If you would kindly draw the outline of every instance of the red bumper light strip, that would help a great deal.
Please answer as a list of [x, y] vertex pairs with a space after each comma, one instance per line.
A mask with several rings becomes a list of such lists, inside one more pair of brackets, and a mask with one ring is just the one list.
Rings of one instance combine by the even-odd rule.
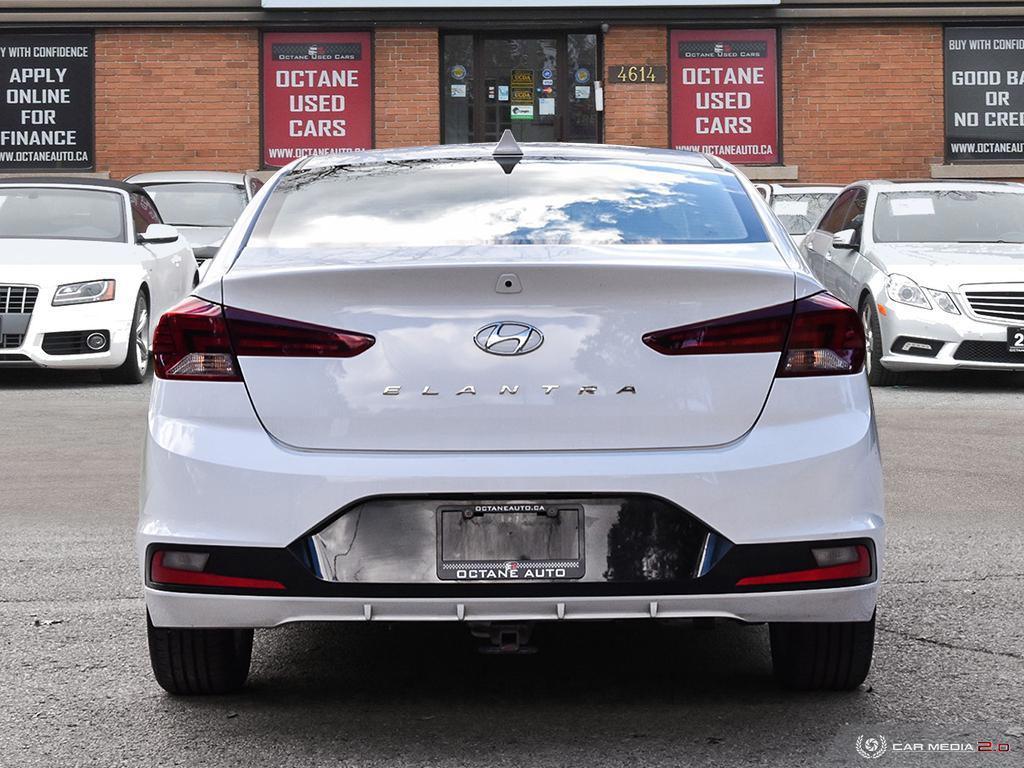
[[158, 551], [153, 555], [150, 573], [152, 582], [163, 584], [186, 586], [203, 586], [247, 589], [284, 590], [285, 586], [280, 582], [273, 580], [228, 576], [210, 573], [168, 568], [163, 565], [163, 551]]
[[870, 555], [866, 547], [858, 544], [857, 548], [858, 558], [855, 562], [826, 567], [764, 575], [744, 577], [737, 582], [737, 586], [750, 586], [813, 582], [863, 578], [871, 575], [871, 560]]

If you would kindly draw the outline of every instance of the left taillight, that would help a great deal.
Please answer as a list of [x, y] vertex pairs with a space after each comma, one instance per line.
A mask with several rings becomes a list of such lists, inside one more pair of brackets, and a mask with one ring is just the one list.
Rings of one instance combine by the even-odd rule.
[[375, 338], [370, 335], [339, 329], [227, 307], [225, 311], [232, 348], [237, 356], [290, 357], [315, 357], [348, 358], [356, 356], [373, 346]]
[[237, 357], [314, 357], [347, 358], [361, 354], [376, 343], [373, 336], [218, 305], [190, 297], [161, 317], [154, 336], [153, 349], [156, 376], [165, 379], [214, 381], [242, 381]]
[[195, 297], [189, 297], [162, 316], [155, 331], [152, 348], [155, 374], [158, 378], [173, 380], [242, 381], [232, 347], [222, 307]]

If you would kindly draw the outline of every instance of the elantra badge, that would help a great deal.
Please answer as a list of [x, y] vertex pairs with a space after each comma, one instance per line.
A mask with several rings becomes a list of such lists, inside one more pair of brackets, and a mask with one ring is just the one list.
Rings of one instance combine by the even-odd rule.
[[505, 356], [525, 355], [539, 348], [543, 343], [544, 337], [540, 330], [533, 326], [526, 323], [513, 321], [499, 321], [487, 325], [478, 330], [474, 338], [475, 344], [482, 350], [490, 354]]

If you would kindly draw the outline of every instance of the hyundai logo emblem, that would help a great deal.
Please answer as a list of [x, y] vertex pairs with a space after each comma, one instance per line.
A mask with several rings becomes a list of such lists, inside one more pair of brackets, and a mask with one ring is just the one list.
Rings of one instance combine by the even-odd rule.
[[490, 354], [505, 356], [525, 355], [539, 348], [543, 343], [544, 337], [540, 330], [530, 324], [514, 321], [499, 321], [487, 325], [478, 330], [474, 338], [475, 344], [482, 350]]

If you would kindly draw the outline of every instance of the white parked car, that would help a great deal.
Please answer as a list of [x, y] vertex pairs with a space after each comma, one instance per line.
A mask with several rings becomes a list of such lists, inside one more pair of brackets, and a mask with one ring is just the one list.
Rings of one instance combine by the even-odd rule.
[[860, 310], [867, 333], [869, 381], [878, 386], [898, 383], [902, 372], [916, 370], [988, 369], [1024, 371], [1024, 185], [986, 182], [911, 182], [865, 181], [852, 184], [839, 196], [801, 247], [805, 257], [817, 277], [832, 293]]
[[300, 621], [462, 621], [499, 651], [519, 651], [535, 622], [709, 617], [769, 623], [775, 672], [784, 684], [799, 688], [848, 689], [864, 680], [871, 661], [884, 528], [880, 462], [870, 395], [863, 372], [864, 334], [857, 313], [822, 290], [755, 189], [732, 166], [699, 154], [596, 146], [516, 145], [509, 132], [495, 150], [478, 145], [370, 152], [297, 161], [259, 192], [194, 295], [162, 318], [154, 342], [155, 367], [138, 538], [153, 670], [160, 685], [174, 693], [210, 693], [238, 688], [248, 675], [254, 628]]
[[127, 178], [126, 182], [143, 187], [151, 196], [167, 222], [177, 228], [189, 241], [200, 266], [215, 256], [225, 237], [253, 195], [262, 185], [258, 178], [250, 174], [209, 171], [169, 171], [137, 174]]
[[773, 210], [785, 227], [796, 245], [799, 246], [806, 234], [812, 230], [817, 222], [842, 190], [843, 186], [811, 185], [793, 184], [789, 185], [773, 184], [771, 188], [772, 192], [768, 199]]
[[141, 382], [149, 368], [149, 352], [154, 318], [187, 295], [198, 279], [197, 266], [191, 250], [174, 228], [163, 223], [156, 207], [143, 189], [120, 182], [66, 178], [0, 178], [0, 366], [28, 366], [100, 369], [109, 380], [131, 383]]

